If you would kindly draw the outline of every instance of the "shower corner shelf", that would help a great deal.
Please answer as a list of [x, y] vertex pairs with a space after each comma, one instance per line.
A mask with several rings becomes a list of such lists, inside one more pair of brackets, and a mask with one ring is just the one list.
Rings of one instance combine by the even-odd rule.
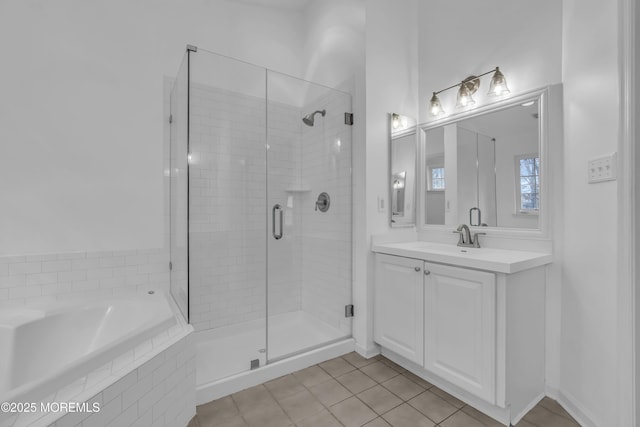
[[311, 190], [311, 188], [310, 187], [300, 186], [292, 186], [285, 189], [286, 192], [295, 193], [299, 193], [310, 192]]

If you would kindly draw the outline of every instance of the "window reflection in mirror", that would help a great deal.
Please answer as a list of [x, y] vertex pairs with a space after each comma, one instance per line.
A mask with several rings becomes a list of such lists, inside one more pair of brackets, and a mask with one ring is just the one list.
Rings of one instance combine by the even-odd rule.
[[539, 103], [537, 99], [532, 102], [521, 103], [496, 111], [426, 129], [424, 135], [424, 212], [425, 224], [455, 226], [462, 223], [477, 226], [538, 229], [538, 215], [540, 202]]
[[390, 160], [389, 187], [390, 213], [390, 223], [392, 227], [415, 226], [415, 198], [417, 138], [416, 131], [416, 120], [412, 118], [395, 113], [389, 113]]

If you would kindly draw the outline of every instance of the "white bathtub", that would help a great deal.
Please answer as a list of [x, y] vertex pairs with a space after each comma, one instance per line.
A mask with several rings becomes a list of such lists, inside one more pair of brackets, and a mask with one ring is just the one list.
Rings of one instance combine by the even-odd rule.
[[92, 301], [58, 303], [46, 306], [5, 308], [0, 311], [0, 402], [36, 402], [102, 366], [164, 330], [176, 324], [176, 318], [164, 292], [146, 293]]

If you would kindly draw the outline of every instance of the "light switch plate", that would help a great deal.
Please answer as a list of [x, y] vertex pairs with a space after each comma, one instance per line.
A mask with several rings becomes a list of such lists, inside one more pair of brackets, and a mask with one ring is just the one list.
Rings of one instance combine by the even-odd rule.
[[378, 197], [378, 211], [381, 212], [385, 212], [386, 208], [385, 203], [385, 199], [382, 197]]
[[588, 165], [588, 183], [595, 183], [607, 181], [616, 180], [616, 153], [612, 153], [612, 154], [598, 158], [589, 160]]

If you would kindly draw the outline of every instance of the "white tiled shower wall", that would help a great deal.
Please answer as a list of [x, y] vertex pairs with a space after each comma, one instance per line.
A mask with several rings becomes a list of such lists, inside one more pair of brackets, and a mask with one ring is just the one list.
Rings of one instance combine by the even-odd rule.
[[270, 209], [267, 214], [270, 219], [273, 213], [272, 208], [277, 203], [283, 208], [283, 237], [277, 240], [272, 236], [273, 221], [267, 221], [268, 264], [268, 315], [274, 315], [301, 310], [301, 291], [303, 247], [298, 237], [304, 224], [301, 217], [302, 202], [301, 197], [304, 193], [298, 191], [305, 185], [301, 181], [301, 127], [306, 127], [301, 122], [302, 114], [299, 108], [276, 102], [268, 101], [268, 126], [267, 130], [268, 154], [268, 201], [267, 205]]
[[190, 320], [196, 330], [213, 328], [265, 317], [265, 298], [264, 275], [266, 267], [264, 254], [266, 242], [264, 233], [265, 219], [265, 152], [256, 147], [264, 146], [265, 100], [192, 83], [190, 95], [190, 207], [189, 253], [190, 271]]
[[23, 304], [52, 301], [60, 297], [95, 295], [110, 295], [129, 291], [133, 292], [150, 287], [168, 290], [169, 283], [168, 254], [164, 249], [151, 249], [147, 250], [95, 252], [86, 252], [0, 257], [0, 301], [4, 304]]
[[[269, 315], [278, 314], [302, 309], [349, 333], [351, 324], [344, 319], [344, 306], [351, 299], [351, 145], [350, 128], [344, 125], [343, 115], [350, 110], [350, 97], [336, 91], [301, 108], [272, 101], [265, 107], [265, 100], [230, 91], [192, 83], [191, 99], [190, 228], [190, 269], [191, 321], [197, 331], [264, 318], [266, 305], [265, 275], [268, 270]], [[272, 236], [272, 207], [277, 203], [283, 208], [284, 237], [276, 241]], [[331, 195], [332, 205], [327, 214], [314, 210], [316, 197], [323, 190]], [[302, 117], [316, 109], [327, 109], [327, 117], [316, 116], [316, 126], [303, 126]], [[267, 136], [264, 129], [268, 118]], [[268, 155], [263, 149], [268, 143]]]
[[[352, 220], [351, 213], [352, 205], [351, 190], [351, 128], [344, 124], [344, 113], [351, 111], [351, 97], [341, 92], [330, 92], [327, 96], [315, 101], [305, 108], [306, 112], [326, 108], [326, 117], [317, 119], [315, 127], [304, 127], [302, 137], [303, 146], [301, 163], [302, 167], [302, 181], [306, 182], [311, 191], [305, 194], [302, 200], [302, 225], [300, 236], [303, 248], [302, 295], [302, 310], [341, 330], [347, 336], [351, 331], [351, 323], [344, 315], [344, 306], [351, 302], [352, 279], [351, 260], [351, 232]], [[321, 192], [327, 192], [332, 200], [329, 210], [324, 213], [315, 210], [315, 201]]]

